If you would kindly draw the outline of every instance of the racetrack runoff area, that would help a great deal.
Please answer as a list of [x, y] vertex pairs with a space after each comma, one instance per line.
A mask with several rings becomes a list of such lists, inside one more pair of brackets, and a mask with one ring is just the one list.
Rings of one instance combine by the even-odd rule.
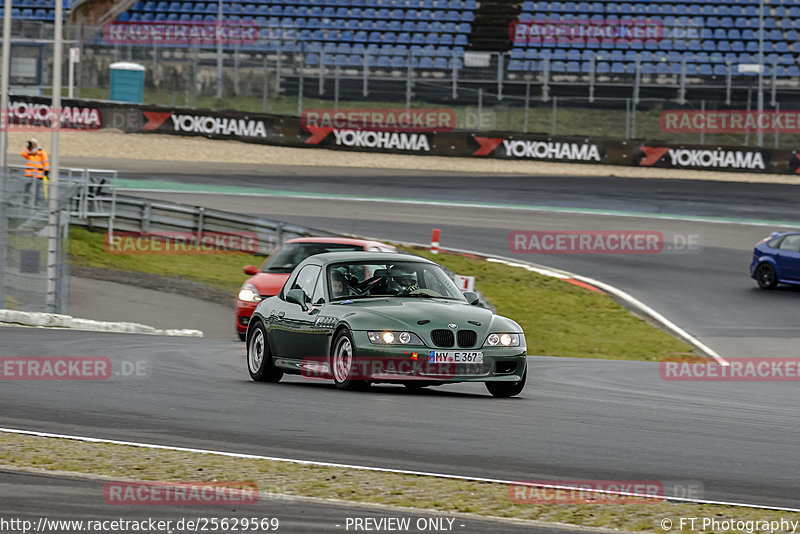
[[[514, 171], [499, 171], [502, 172], [513, 172], [523, 174], [528, 174], [535, 171], [530, 170], [537, 167], [539, 164], [528, 162], [517, 164], [519, 162], [485, 162], [488, 163], [492, 163], [492, 166], [507, 163], [512, 164], [518, 169]], [[345, 157], [349, 159], [353, 158], [353, 153], [339, 153], [331, 151], [303, 150], [305, 151], [298, 153], [301, 155], [310, 155], [316, 153], [327, 155], [331, 158]], [[222, 142], [216, 141], [212, 142], [203, 140], [198, 141], [202, 141], [226, 148], [235, 145], [242, 147], [246, 150], [253, 151], [253, 147], [249, 145], [244, 145], [237, 143], [230, 144], [227, 142]], [[422, 165], [422, 163], [411, 163], [411, 159], [424, 161], [433, 159], [440, 160], [450, 161], [449, 158], [433, 158], [419, 157], [417, 158], [409, 158], [409, 165]], [[569, 170], [569, 174], [579, 173], [575, 170], [581, 166], [571, 165], [560, 165]], [[258, 147], [257, 153], [264, 152], [266, 155], [276, 147]], [[618, 176], [620, 175], [618, 171], [622, 171], [623, 168], [616, 167], [608, 168], [608, 171]], [[699, 172], [694, 174], [702, 178], [709, 178], [711, 173], [705, 173]], [[744, 176], [740, 174], [730, 177], [739, 180], [745, 178], [752, 178], [749, 176]], [[181, 162], [175, 160], [175, 163], [169, 163], [179, 169], [181, 168]], [[771, 175], [767, 178], [771, 180], [780, 179], [784, 178], [784, 177]], [[657, 526], [653, 524], [646, 526], [647, 529], [657, 530]], [[325, 173], [325, 166], [321, 163], [319, 164], [321, 173]], [[667, 173], [666, 171], [657, 171], [657, 174], [663, 175], [659, 177], [664, 177]], [[473, 172], [475, 169], [473, 162], [461, 162], [464, 163], [469, 163]], [[600, 168], [592, 166], [590, 170], [595, 172]], [[171, 137], [168, 139], [170, 146], [175, 139]], [[315, 164], [304, 161], [305, 165], [313, 165]], [[398, 170], [398, 176], [402, 176], [403, 172]], [[392, 168], [403, 168], [399, 163], [397, 167], [389, 167]], [[378, 157], [383, 158], [383, 156], [370, 155], [370, 157]], [[399, 157], [403, 160], [407, 160], [407, 157]], [[748, 280], [745, 279], [742, 281], [747, 284]], [[126, 134], [126, 138], [130, 138], [130, 136]], [[527, 169], [524, 171], [520, 170], [523, 168]], [[785, 178], [790, 179], [793, 177], [786, 177]], [[87, 134], [91, 136], [96, 134]], [[388, 156], [394, 158], [397, 156]], [[554, 173], [557, 171], [550, 171]], [[185, 140], [179, 140], [182, 142]], [[655, 178], [658, 176], [652, 176]]]

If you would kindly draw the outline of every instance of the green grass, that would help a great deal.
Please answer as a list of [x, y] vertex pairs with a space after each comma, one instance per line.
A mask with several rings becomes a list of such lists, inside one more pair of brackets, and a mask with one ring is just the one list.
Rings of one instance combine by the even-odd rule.
[[[276, 461], [232, 458], [199, 453], [144, 449], [126, 446], [0, 433], [0, 468], [84, 473], [107, 478], [164, 482], [198, 483], [208, 481], [244, 482], [256, 483], [261, 500], [278, 500], [293, 496], [332, 499], [354, 503], [369, 503], [417, 509], [407, 511], [416, 516], [426, 515], [421, 508], [445, 514], [453, 512], [486, 516], [562, 523], [587, 527], [602, 527], [628, 532], [680, 532], [680, 517], [712, 518], [748, 521], [799, 521], [800, 514], [731, 506], [683, 504], [658, 501], [618, 503], [596, 494], [594, 502], [512, 502], [509, 485], [444, 479], [435, 477], [385, 473], [321, 466], [301, 465]], [[670, 527], [662, 529], [662, 521], [666, 518], [672, 522]], [[753, 532], [764, 532], [754, 524]]]
[[459, 274], [476, 276], [476, 288], [495, 306], [498, 314], [512, 318], [523, 327], [528, 345], [528, 354], [547, 356], [657, 361], [667, 358], [698, 357], [692, 354], [692, 347], [634, 315], [607, 295], [588, 290], [551, 277], [547, 277], [524, 269], [453, 254], [432, 255], [428, 250], [409, 249], [409, 251], [436, 261]]
[[[497, 313], [512, 318], [520, 324], [527, 335], [529, 355], [652, 361], [692, 355], [691, 347], [647, 322], [636, 317], [608, 296], [518, 268], [457, 255], [441, 254], [435, 257], [425, 250], [411, 250], [417, 254], [431, 258], [460, 274], [476, 276], [476, 286], [497, 309]], [[105, 233], [94, 232], [78, 227], [71, 227], [69, 249], [72, 264], [77, 265], [146, 273], [194, 281], [235, 294], [245, 279], [242, 268], [246, 264], [260, 265], [265, 258], [241, 254], [201, 255], [120, 255], [108, 253], [104, 247]]]
[[163, 276], [184, 279], [202, 283], [228, 292], [234, 296], [247, 276], [242, 271], [243, 266], [250, 264], [261, 265], [264, 256], [253, 256], [240, 253], [196, 255], [169, 255], [165, 254], [155, 255], [125, 255], [111, 254], [105, 250], [104, 243], [105, 233], [93, 232], [80, 227], [71, 226], [70, 231], [70, 262], [74, 265], [103, 268], [124, 271], [141, 272]]

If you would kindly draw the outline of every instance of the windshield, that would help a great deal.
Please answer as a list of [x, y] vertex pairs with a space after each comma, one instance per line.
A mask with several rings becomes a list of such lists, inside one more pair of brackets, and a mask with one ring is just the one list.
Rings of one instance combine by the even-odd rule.
[[297, 265], [310, 256], [323, 253], [330, 252], [352, 251], [363, 250], [362, 246], [351, 244], [328, 243], [308, 242], [302, 242], [298, 243], [287, 243], [278, 249], [266, 260], [262, 266], [261, 271], [267, 273], [291, 273]]
[[372, 262], [353, 262], [332, 264], [328, 269], [328, 278], [331, 300], [340, 300], [369, 297], [420, 298], [441, 298], [464, 301], [465, 299], [457, 287], [444, 270], [439, 265], [409, 261], [398, 261]]

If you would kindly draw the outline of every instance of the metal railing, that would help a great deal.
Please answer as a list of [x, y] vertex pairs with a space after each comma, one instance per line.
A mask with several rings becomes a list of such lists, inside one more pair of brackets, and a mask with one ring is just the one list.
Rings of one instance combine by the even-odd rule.
[[243, 215], [197, 206], [193, 206], [159, 200], [151, 200], [133, 196], [109, 194], [91, 199], [100, 210], [87, 213], [87, 217], [73, 219], [72, 224], [106, 229], [112, 237], [114, 232], [121, 231], [142, 233], [171, 231], [198, 234], [208, 233], [237, 235], [241, 232], [251, 232], [257, 234], [258, 254], [268, 254], [286, 240], [298, 237], [323, 236], [332, 236], [337, 234], [274, 220]]

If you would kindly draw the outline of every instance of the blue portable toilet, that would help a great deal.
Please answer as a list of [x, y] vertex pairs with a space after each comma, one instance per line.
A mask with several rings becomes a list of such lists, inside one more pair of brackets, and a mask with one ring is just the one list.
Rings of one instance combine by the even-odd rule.
[[143, 104], [143, 91], [145, 76], [145, 67], [136, 63], [126, 62], [118, 62], [110, 64], [110, 100]]

